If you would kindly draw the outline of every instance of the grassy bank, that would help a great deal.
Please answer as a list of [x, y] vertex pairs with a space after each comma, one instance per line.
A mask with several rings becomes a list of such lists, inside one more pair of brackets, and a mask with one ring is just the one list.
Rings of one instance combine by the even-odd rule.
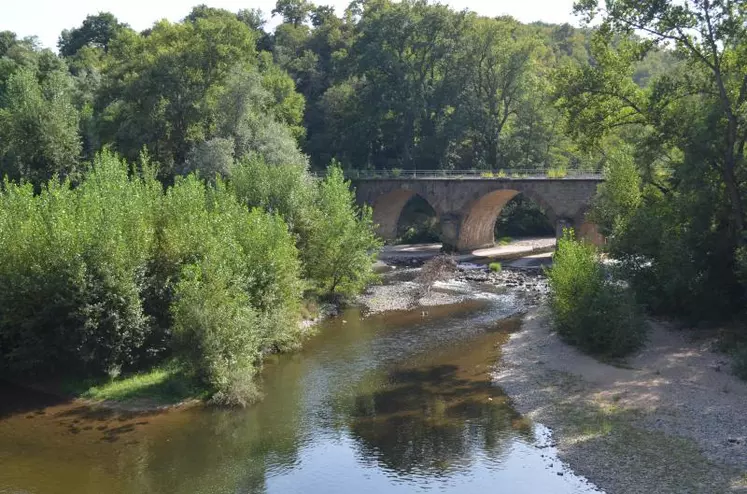
[[193, 399], [203, 400], [209, 398], [209, 391], [195, 383], [195, 379], [174, 362], [166, 365], [159, 366], [147, 371], [113, 377], [107, 377], [80, 379], [68, 379], [63, 382], [60, 390], [64, 395], [96, 402], [113, 402], [126, 408], [130, 405], [138, 407], [159, 407], [175, 405]]

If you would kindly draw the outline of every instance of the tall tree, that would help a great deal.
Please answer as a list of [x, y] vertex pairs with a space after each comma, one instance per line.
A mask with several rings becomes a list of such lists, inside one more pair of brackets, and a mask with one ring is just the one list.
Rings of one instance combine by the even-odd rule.
[[504, 130], [511, 117], [515, 118], [524, 99], [541, 97], [541, 93], [527, 95], [528, 86], [527, 81], [531, 56], [535, 45], [531, 39], [519, 36], [520, 25], [512, 19], [493, 20], [484, 18], [475, 20], [466, 40], [468, 54], [464, 64], [467, 74], [467, 81], [463, 111], [467, 112], [469, 124], [472, 129], [471, 136], [477, 147], [476, 155], [481, 157], [478, 162], [482, 162], [489, 168], [507, 167], [506, 154], [502, 149], [502, 141]]
[[24, 179], [38, 185], [54, 176], [65, 176], [74, 172], [80, 155], [80, 139], [78, 133], [78, 114], [71, 101], [71, 84], [66, 74], [58, 72], [50, 75], [42, 84], [33, 72], [25, 68], [17, 71], [8, 79], [6, 89], [0, 100], [0, 176], [7, 176], [13, 179]]
[[[628, 120], [641, 119], [661, 130], [666, 123], [660, 116], [662, 109], [689, 95], [697, 94], [707, 106], [714, 132], [711, 152], [702, 155], [704, 164], [718, 170], [725, 186], [731, 211], [731, 222], [740, 243], [744, 241], [745, 214], [740, 183], [744, 160], [744, 150], [747, 139], [747, 122], [744, 117], [743, 107], [747, 100], [747, 12], [742, 3], [726, 0], [606, 0], [602, 11], [599, 0], [583, 0], [576, 3], [576, 9], [591, 18], [600, 14], [602, 19], [601, 32], [630, 35], [636, 32], [644, 33], [648, 41], [643, 43], [644, 50], [655, 43], [671, 45], [688, 62], [692, 74], [674, 79], [669, 77], [659, 85], [648, 106], [620, 91], [602, 97], [614, 99], [624, 106]], [[692, 152], [703, 152], [702, 148], [696, 151], [692, 146], [688, 146]], [[613, 39], [610, 35], [606, 37], [607, 45]]]
[[107, 50], [110, 43], [121, 29], [129, 27], [126, 24], [120, 23], [114, 15], [108, 12], [102, 12], [98, 14], [87, 16], [80, 27], [70, 30], [63, 30], [58, 41], [58, 47], [62, 56], [67, 57], [75, 55], [79, 50], [85, 46], [91, 46]]

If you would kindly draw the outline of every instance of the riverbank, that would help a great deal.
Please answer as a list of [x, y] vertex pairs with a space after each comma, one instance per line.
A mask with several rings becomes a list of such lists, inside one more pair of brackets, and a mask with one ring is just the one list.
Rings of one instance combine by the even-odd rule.
[[[55, 402], [70, 402], [75, 405], [95, 409], [137, 413], [156, 412], [196, 406], [206, 403], [209, 397], [206, 390], [196, 385], [183, 368], [174, 361], [168, 361], [153, 368], [135, 373], [112, 377], [50, 379], [29, 381], [17, 379], [10, 380], [11, 384], [47, 395]], [[314, 335], [318, 324], [327, 318], [339, 314], [342, 303], [319, 303], [308, 300], [304, 302], [303, 318], [298, 322], [302, 340]], [[277, 350], [269, 349], [262, 354], [263, 359]]]
[[527, 313], [520, 332], [513, 333], [503, 348], [501, 360], [494, 376], [495, 381], [509, 396], [518, 412], [553, 429], [560, 457], [576, 472], [586, 477], [610, 494], [739, 493], [747, 492], [747, 424], [743, 419], [747, 407], [747, 384], [730, 374], [723, 355], [711, 351], [711, 341], [694, 338], [694, 334], [657, 322], [652, 323], [650, 339], [643, 350], [628, 360], [626, 367], [617, 367], [600, 362], [563, 343], [551, 330], [548, 310], [544, 306]]

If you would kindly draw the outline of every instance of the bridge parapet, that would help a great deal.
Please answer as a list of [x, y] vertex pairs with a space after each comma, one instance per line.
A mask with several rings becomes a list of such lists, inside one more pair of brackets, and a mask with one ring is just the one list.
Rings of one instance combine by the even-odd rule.
[[504, 179], [511, 180], [520, 179], [602, 179], [601, 172], [594, 170], [531, 168], [533, 169], [487, 170], [405, 170], [395, 169], [373, 170], [363, 170], [353, 169], [344, 171], [346, 178], [353, 180], [406, 179], [437, 179], [442, 180], [465, 179]]

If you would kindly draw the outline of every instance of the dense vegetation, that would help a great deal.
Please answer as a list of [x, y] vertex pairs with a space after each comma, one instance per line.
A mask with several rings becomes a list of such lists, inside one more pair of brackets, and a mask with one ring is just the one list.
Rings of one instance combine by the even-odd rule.
[[[10, 32], [0, 32], [0, 173], [3, 177], [0, 218], [0, 359], [3, 372], [109, 374], [145, 369], [171, 361], [224, 402], [243, 402], [255, 394], [251, 378], [265, 351], [297, 345], [297, 321], [302, 294], [353, 294], [371, 278], [371, 256], [378, 244], [372, 232], [370, 211], [357, 209], [340, 169], [481, 169], [494, 171], [540, 167], [560, 173], [571, 168], [604, 169], [607, 176], [592, 213], [608, 238], [608, 255], [619, 261], [621, 275], [647, 310], [695, 319], [734, 318], [744, 307], [747, 261], [744, 201], [747, 86], [747, 14], [732, 2], [634, 0], [578, 1], [578, 12], [601, 19], [591, 28], [519, 23], [510, 18], [489, 19], [422, 0], [356, 0], [342, 13], [301, 0], [279, 0], [273, 13], [284, 20], [272, 33], [264, 31], [262, 13], [196, 6], [182, 22], [160, 21], [139, 34], [107, 13], [93, 15], [60, 36], [58, 55]], [[602, 294], [590, 300], [610, 313], [628, 314], [604, 297], [617, 298], [616, 288], [585, 263], [590, 257], [567, 240], [559, 253], [589, 269], [557, 274], [557, 287], [597, 286]], [[614, 354], [595, 345], [615, 334], [593, 334], [587, 343], [569, 332], [574, 320], [597, 321], [599, 316], [558, 306], [559, 327], [589, 349]], [[522, 206], [518, 211], [538, 227], [538, 212]], [[333, 163], [325, 181], [314, 178], [308, 169], [324, 170]]]
[[[597, 197], [593, 217], [608, 238], [608, 254], [618, 262], [620, 276], [634, 289], [638, 302], [652, 312], [698, 322], [710, 321], [727, 322], [733, 334], [725, 348], [737, 351], [735, 370], [744, 374], [744, 313], [747, 256], [744, 201], [747, 169], [744, 156], [747, 128], [744, 109], [747, 102], [747, 13], [737, 2], [585, 0], [577, 2], [577, 11], [598, 21], [590, 45], [593, 64], [563, 68], [555, 74], [558, 108], [565, 113], [570, 133], [581, 147], [603, 151], [606, 180]], [[678, 61], [669, 71], [650, 77], [646, 85], [638, 84], [634, 73], [641, 60], [656, 51], [666, 50]]]
[[370, 210], [359, 209], [339, 167], [332, 163], [323, 181], [310, 175], [306, 156], [297, 148], [304, 102], [289, 76], [268, 57], [257, 53], [258, 32], [244, 13], [240, 15], [198, 7], [178, 25], [160, 21], [146, 33], [136, 33], [107, 14], [89, 17], [80, 28], [64, 32], [60, 39], [60, 57], [8, 32], [0, 34], [0, 173], [5, 176], [0, 193], [0, 367], [6, 375], [73, 377], [115, 376], [156, 368], [152, 375], [170, 379], [177, 372], [190, 389], [207, 390], [215, 403], [244, 404], [258, 396], [253, 379], [264, 353], [298, 346], [303, 297], [355, 295], [372, 277], [372, 258], [379, 244], [373, 233]]
[[554, 317], [554, 324], [558, 334], [568, 342], [591, 354], [614, 358], [625, 356], [639, 347], [645, 340], [645, 329], [639, 309], [636, 304], [633, 295], [627, 287], [607, 276], [597, 256], [596, 248], [592, 245], [575, 239], [572, 231], [566, 231], [559, 241], [552, 268], [548, 271], [551, 290], [551, 306]]

